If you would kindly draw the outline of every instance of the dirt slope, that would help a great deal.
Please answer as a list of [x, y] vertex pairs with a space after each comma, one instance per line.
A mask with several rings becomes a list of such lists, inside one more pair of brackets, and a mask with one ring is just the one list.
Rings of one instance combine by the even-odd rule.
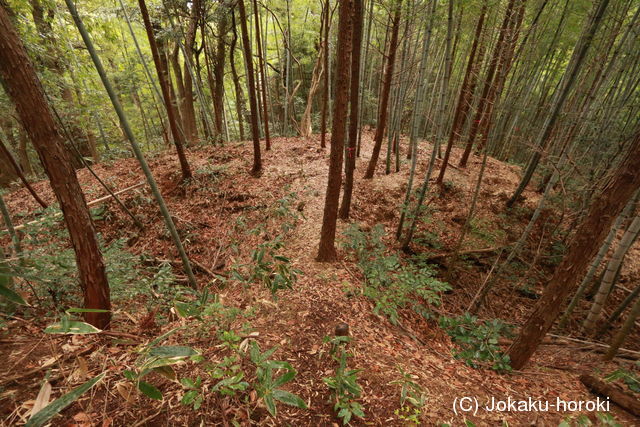
[[[314, 139], [276, 138], [271, 151], [264, 154], [264, 174], [259, 178], [251, 178], [249, 145], [232, 144], [224, 148], [199, 146], [188, 153], [196, 177], [189, 185], [179, 185], [177, 161], [170, 152], [155, 155], [150, 162], [191, 256], [201, 267], [196, 267], [200, 284], [219, 294], [221, 302], [251, 314], [232, 323], [236, 330], [247, 320], [263, 350], [278, 345], [274, 358], [289, 361], [299, 373], [287, 389], [300, 395], [310, 405], [307, 411], [279, 405], [278, 420], [270, 419], [253, 393], [238, 399], [222, 398], [211, 392], [198, 412], [180, 405], [181, 385], [157, 378], [165, 395], [164, 404], [134, 395], [128, 403], [117, 390], [125, 384], [121, 371], [135, 362], [135, 344], [182, 325], [190, 329], [193, 322], [167, 314], [167, 322], [153, 321], [137, 300], [115, 309], [113, 329], [136, 337], [58, 337], [41, 334], [45, 319], [10, 320], [0, 347], [4, 363], [0, 371], [3, 378], [19, 377], [0, 390], [5, 421], [9, 425], [25, 418], [46, 369], [36, 369], [49, 359], [55, 396], [84, 379], [105, 370], [109, 373], [103, 385], [84, 397], [56, 419], [56, 425], [132, 425], [142, 420], [146, 425], [229, 424], [233, 418], [242, 424], [281, 425], [331, 425], [338, 422], [331, 409], [329, 391], [321, 379], [332, 374], [335, 364], [322, 340], [342, 321], [350, 325], [351, 335], [349, 366], [359, 368], [366, 419], [353, 424], [405, 425], [393, 411], [399, 408], [400, 386], [391, 383], [400, 377], [398, 366], [411, 373], [424, 388], [428, 399], [419, 420], [426, 426], [444, 422], [462, 426], [465, 416], [453, 414], [454, 399], [469, 396], [485, 401], [491, 398], [588, 400], [594, 398], [579, 382], [578, 375], [598, 365], [605, 373], [615, 369], [615, 364], [602, 365], [595, 354], [563, 344], [543, 347], [525, 371], [506, 375], [473, 369], [451, 356], [452, 342], [435, 323], [419, 322], [407, 312], [401, 328], [374, 314], [369, 300], [356, 290], [362, 286], [362, 277], [349, 257], [341, 250], [341, 260], [331, 265], [314, 262], [321, 221], [329, 157]], [[283, 251], [302, 272], [293, 289], [280, 291], [276, 302], [264, 286], [230, 282], [226, 287], [204, 272], [211, 269], [226, 276], [232, 266], [243, 261], [261, 241], [245, 231], [264, 222], [266, 235], [278, 234], [273, 206], [292, 193], [296, 193], [294, 208], [300, 215], [293, 230], [285, 234]], [[368, 227], [382, 222], [391, 238], [398, 216], [398, 205], [404, 195], [408, 166], [404, 164], [400, 173], [385, 175], [383, 164], [372, 182], [361, 179], [370, 152], [371, 134], [364, 135], [363, 156], [357, 163], [353, 218]], [[130, 252], [177, 260], [148, 192], [139, 188], [122, 196], [126, 204], [145, 222], [146, 230], [139, 234], [113, 202], [107, 203], [109, 220], [96, 223], [106, 240], [128, 236]], [[518, 181], [518, 169], [490, 158], [478, 214], [482, 221], [462, 248], [469, 249], [500, 245], [515, 233], [501, 215], [505, 195]], [[447, 252], [456, 240], [467, 210], [480, 162], [475, 158], [468, 169], [448, 168], [448, 193], [430, 202], [434, 209], [433, 220], [422, 228], [433, 232], [442, 244], [433, 253]], [[537, 413], [480, 412], [467, 417], [478, 425], [555, 425], [568, 414], [552, 411]], [[454, 294], [444, 296], [443, 313], [458, 314], [476, 291], [486, 264], [454, 277]], [[142, 174], [132, 158], [97, 166], [94, 170], [118, 190], [140, 182]], [[523, 319], [533, 301], [503, 289], [496, 292], [484, 314]], [[212, 361], [222, 360], [213, 325], [208, 333], [196, 335], [183, 331], [173, 334], [168, 343], [194, 346]], [[6, 196], [17, 223], [30, 219], [37, 206], [22, 189]], [[85, 170], [78, 173], [89, 200], [105, 195]], [[420, 150], [418, 176], [422, 180], [430, 147], [424, 143]], [[47, 182], [39, 182], [34, 187], [50, 202], [53, 198]], [[540, 195], [527, 191], [523, 210], [532, 209]], [[178, 370], [179, 377], [203, 372], [186, 365]], [[637, 421], [618, 409], [615, 417], [631, 425]], [[451, 162], [454, 166], [460, 153], [454, 149]], [[246, 222], [244, 231], [235, 225]]]

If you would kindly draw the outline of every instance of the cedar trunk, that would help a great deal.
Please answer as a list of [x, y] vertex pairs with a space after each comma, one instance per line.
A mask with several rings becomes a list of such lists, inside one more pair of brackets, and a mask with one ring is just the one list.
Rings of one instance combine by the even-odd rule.
[[617, 216], [621, 213], [628, 201], [640, 187], [640, 176], [637, 172], [640, 168], [640, 130], [634, 137], [630, 149], [600, 193], [594, 200], [586, 217], [578, 227], [564, 257], [524, 326], [508, 351], [513, 369], [520, 369], [525, 365], [555, 321], [562, 310], [567, 297], [576, 287], [580, 278], [599, 249]]
[[251, 117], [250, 118], [254, 152], [253, 161], [252, 174], [259, 174], [262, 168], [260, 146], [260, 136], [258, 124], [258, 104], [257, 104], [251, 48], [248, 32], [247, 23], [247, 18], [244, 4], [244, 0], [238, 0], [238, 6], [245, 60], [247, 71], [248, 96], [249, 100]]
[[348, 146], [346, 150], [347, 156], [345, 163], [345, 181], [342, 202], [339, 213], [340, 219], [348, 219], [350, 211], [354, 179], [354, 173], [356, 162], [356, 147], [359, 128], [359, 98], [361, 49], [363, 18], [363, 4], [362, 0], [353, 0], [353, 38], [352, 42], [353, 50], [351, 60], [350, 103], [350, 116], [349, 125]]
[[261, 41], [260, 16], [258, 8], [257, 0], [253, 0], [255, 20], [256, 37], [256, 41], [258, 52], [257, 52], [259, 60], [259, 72], [261, 84], [260, 84], [262, 96], [263, 116], [263, 120], [265, 140], [265, 146], [266, 150], [270, 150], [271, 144], [269, 126], [268, 103], [267, 104], [268, 90], [264, 65], [264, 60], [262, 43]]
[[351, 17], [353, 6], [353, 0], [342, 0], [339, 4], [339, 16], [338, 41], [335, 82], [336, 92], [333, 110], [329, 171], [322, 226], [317, 261], [324, 262], [334, 261], [337, 257], [335, 246], [335, 238], [339, 199], [342, 180], [342, 169], [345, 129], [349, 96], [350, 59], [351, 49]]
[[[76, 256], [80, 280], [83, 290], [85, 308], [110, 310], [109, 286], [95, 231], [85, 199], [71, 163], [68, 153], [64, 148], [64, 141], [46, 101], [40, 82], [14, 27], [11, 23], [6, 6], [0, 4], [0, 75], [6, 91], [15, 104], [16, 110], [38, 154], [63, 213]], [[86, 321], [99, 328], [107, 328], [110, 321], [110, 312], [85, 314]]]

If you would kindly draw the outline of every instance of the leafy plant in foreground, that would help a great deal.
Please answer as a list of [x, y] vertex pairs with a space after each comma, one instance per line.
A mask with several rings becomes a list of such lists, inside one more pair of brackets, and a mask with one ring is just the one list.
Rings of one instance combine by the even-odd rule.
[[421, 386], [413, 380], [413, 378], [411, 374], [398, 367], [401, 375], [401, 379], [393, 381], [389, 384], [397, 384], [401, 385], [400, 404], [400, 408], [395, 410], [394, 413], [401, 419], [414, 425], [418, 425], [420, 420], [421, 411], [426, 402], [426, 396]]
[[175, 329], [166, 333], [147, 344], [139, 351], [140, 355], [135, 362], [136, 370], [126, 370], [122, 373], [127, 379], [133, 382], [139, 391], [148, 397], [157, 400], [163, 400], [163, 394], [158, 388], [142, 379], [150, 373], [155, 372], [173, 381], [176, 381], [176, 374], [172, 366], [190, 360], [198, 362], [203, 359], [198, 352], [191, 347], [183, 346], [159, 346], [161, 342], [177, 330]]
[[332, 338], [326, 337], [324, 341], [332, 343], [332, 356], [338, 363], [334, 376], [322, 378], [326, 385], [331, 389], [334, 402], [334, 410], [339, 418], [342, 418], [343, 424], [347, 425], [354, 416], [361, 418], [365, 417], [362, 405], [356, 401], [361, 395], [362, 391], [360, 386], [357, 382], [357, 374], [361, 371], [358, 369], [348, 369], [347, 364], [348, 353], [345, 346], [351, 339], [345, 336], [337, 336]]
[[[275, 417], [277, 413], [276, 400], [291, 406], [303, 409], [307, 408], [306, 403], [297, 395], [278, 388], [294, 379], [297, 373], [295, 369], [287, 362], [282, 361], [268, 360], [278, 348], [274, 347], [262, 353], [257, 343], [252, 340], [250, 350], [250, 357], [256, 368], [256, 381], [255, 388], [258, 394], [258, 397], [262, 398], [270, 414]], [[285, 371], [281, 375], [275, 376], [280, 371]]]

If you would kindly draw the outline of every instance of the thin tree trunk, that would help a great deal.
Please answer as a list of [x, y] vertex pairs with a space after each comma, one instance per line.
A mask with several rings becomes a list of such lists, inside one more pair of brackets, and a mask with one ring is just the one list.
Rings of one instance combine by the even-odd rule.
[[265, 71], [263, 51], [261, 39], [260, 22], [260, 18], [257, 0], [253, 0], [254, 9], [257, 50], [257, 54], [259, 58], [259, 72], [261, 84], [262, 101], [263, 111], [263, 120], [266, 150], [270, 150], [271, 146], [271, 142], [269, 129], [268, 98], [268, 90]]
[[392, 22], [392, 32], [390, 41], [388, 58], [386, 65], [384, 81], [380, 98], [380, 105], [378, 119], [376, 125], [376, 132], [374, 138], [374, 145], [372, 155], [364, 177], [366, 179], [372, 179], [376, 168], [382, 144], [382, 140], [384, 135], [388, 113], [388, 107], [389, 97], [394, 70], [395, 59], [397, 50], [401, 8], [401, 0], [399, 0], [395, 6], [396, 8]]
[[235, 49], [238, 38], [235, 19], [235, 14], [232, 9], [231, 15], [232, 17], [232, 27], [233, 35], [230, 46], [230, 65], [236, 100], [235, 104], [237, 117], [238, 121], [239, 135], [241, 141], [245, 140], [244, 131], [244, 113], [245, 109], [244, 97], [240, 86], [239, 79], [235, 63]]
[[65, 0], [68, 9], [88, 51], [105, 89], [107, 92], [120, 121], [121, 126], [145, 175], [147, 181], [161, 212], [168, 230], [176, 247], [178, 253], [182, 261], [183, 267], [188, 279], [190, 286], [197, 289], [197, 284], [189, 261], [170, 213], [158, 188], [152, 173], [136, 140], [123, 109], [103, 66], [87, 31], [72, 0]]
[[258, 106], [256, 96], [252, 58], [251, 46], [248, 33], [246, 12], [245, 11], [244, 0], [238, 0], [238, 6], [245, 60], [247, 71], [246, 77], [248, 86], [248, 92], [251, 115], [251, 127], [253, 143], [253, 165], [251, 173], [255, 175], [259, 174], [262, 169], [260, 146], [260, 133], [258, 125]]
[[[26, 178], [21, 168], [16, 161], [11, 152], [7, 148], [1, 135], [0, 136], [0, 151], [9, 162], [13, 168], [16, 174], [33, 197], [42, 207], [46, 209], [48, 205], [41, 199], [34, 189], [30, 184]], [[24, 123], [23, 126], [27, 126]]]
[[586, 54], [591, 44], [595, 34], [604, 16], [609, 0], [600, 0], [593, 16], [590, 20], [587, 27], [578, 41], [564, 75], [562, 79], [561, 86], [554, 98], [550, 112], [539, 133], [534, 144], [534, 152], [531, 159], [526, 168], [522, 179], [511, 198], [507, 202], [508, 207], [512, 206], [518, 200], [530, 181], [542, 155], [543, 150], [545, 150], [551, 139], [551, 133], [566, 99], [575, 81], [582, 64], [586, 58]]
[[471, 122], [471, 126], [464, 153], [461, 161], [461, 165], [466, 165], [467, 160], [473, 146], [483, 118], [490, 102], [490, 97], [491, 88], [494, 83], [495, 75], [498, 70], [505, 46], [505, 41], [512, 19], [516, 0], [509, 0], [502, 23], [499, 34], [487, 72], [481, 95], [478, 104], [474, 120]]
[[409, 208], [409, 204], [415, 176], [415, 171], [417, 163], [417, 142], [422, 116], [425, 94], [427, 87], [426, 74], [427, 70], [428, 56], [436, 7], [436, 2], [432, 2], [432, 7], [426, 22], [426, 35], [422, 49], [418, 79], [412, 114], [409, 141], [409, 148], [408, 152], [411, 159], [411, 163], [410, 172], [400, 217], [396, 231], [396, 239], [400, 239], [402, 234], [405, 218]]
[[606, 269], [590, 310], [584, 323], [583, 329], [588, 332], [593, 332], [594, 329], [610, 293], [613, 288], [614, 281], [627, 253], [640, 233], [640, 216], [636, 216], [631, 223], [625, 232], [610, 260], [607, 265]]
[[166, 62], [161, 61], [160, 53], [156, 41], [156, 35], [150, 20], [145, 0], [138, 0], [138, 2], [143, 20], [158, 78], [161, 89], [168, 120], [177, 154], [180, 163], [183, 179], [190, 179], [192, 175], [189, 164], [184, 151], [185, 142], [182, 133], [179, 131], [175, 115], [175, 108], [172, 102], [169, 87], [169, 80], [168, 71], [166, 68]]
[[476, 27], [473, 41], [466, 69], [456, 107], [445, 153], [437, 182], [442, 183], [446, 169], [448, 165], [451, 150], [455, 142], [460, 136], [464, 120], [469, 108], [471, 101], [469, 98], [469, 89], [472, 77], [472, 73], [474, 68], [476, 55], [482, 32], [487, 9], [488, 0], [484, 0], [480, 15]]
[[597, 270], [612, 244], [615, 237], [620, 226], [626, 221], [628, 216], [634, 208], [637, 200], [640, 195], [640, 191], [631, 199], [621, 214], [617, 218], [614, 224], [599, 250], [596, 256], [591, 263], [588, 271], [582, 280], [580, 285], [569, 305], [565, 311], [559, 322], [559, 328], [563, 329], [576, 306], [580, 301], [584, 294], [588, 286], [591, 282]]
[[618, 350], [622, 345], [634, 326], [636, 321], [640, 315], [640, 298], [635, 303], [627, 317], [626, 321], [613, 339], [609, 348], [604, 358], [606, 360], [612, 360], [616, 354]]
[[638, 285], [623, 301], [609, 317], [606, 321], [601, 324], [596, 333], [596, 338], [598, 339], [604, 335], [612, 325], [620, 316], [631, 303], [637, 298], [640, 293], [640, 285]]
[[321, 116], [321, 148], [326, 148], [326, 136], [327, 118], [329, 94], [329, 40], [331, 16], [330, 0], [325, 0], [324, 21], [324, 30], [323, 67], [325, 71], [323, 82]]

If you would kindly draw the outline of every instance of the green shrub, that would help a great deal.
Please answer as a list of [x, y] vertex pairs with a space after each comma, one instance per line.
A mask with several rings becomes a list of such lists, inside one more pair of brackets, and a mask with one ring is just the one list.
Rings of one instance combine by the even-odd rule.
[[464, 360], [466, 364], [475, 368], [488, 365], [491, 369], [499, 371], [511, 371], [509, 357], [503, 353], [498, 345], [499, 338], [503, 336], [510, 336], [512, 327], [497, 319], [489, 321], [478, 322], [478, 318], [466, 313], [461, 316], [453, 318], [442, 316], [440, 320], [440, 325], [460, 348], [454, 352], [455, 357]]
[[385, 233], [382, 225], [377, 225], [368, 233], [363, 232], [355, 223], [345, 231], [346, 240], [342, 245], [355, 253], [357, 263], [365, 278], [364, 294], [375, 303], [374, 313], [386, 315], [393, 324], [397, 324], [399, 319], [398, 309], [410, 308], [427, 318], [431, 316], [430, 306], [438, 306], [441, 301], [441, 293], [450, 289], [448, 284], [435, 279], [435, 270], [428, 263], [406, 263], [395, 253], [389, 253], [382, 239]]

